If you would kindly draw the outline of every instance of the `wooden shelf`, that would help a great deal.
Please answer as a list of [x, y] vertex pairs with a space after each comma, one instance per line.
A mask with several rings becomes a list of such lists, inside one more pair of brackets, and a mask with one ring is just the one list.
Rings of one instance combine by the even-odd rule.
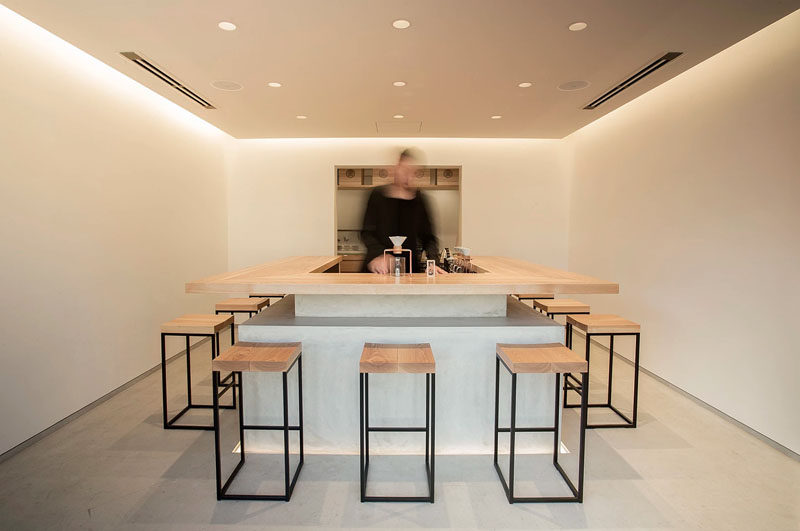
[[[335, 166], [337, 190], [367, 190], [379, 186], [390, 184], [393, 180], [391, 173], [395, 166], [376, 165], [367, 167], [351, 166]], [[418, 181], [412, 184], [417, 188], [428, 190], [460, 190], [461, 166], [420, 166], [418, 172]]]

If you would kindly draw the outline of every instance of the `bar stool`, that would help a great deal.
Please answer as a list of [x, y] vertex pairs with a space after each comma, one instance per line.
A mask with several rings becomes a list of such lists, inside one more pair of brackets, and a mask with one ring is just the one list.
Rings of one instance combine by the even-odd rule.
[[[216, 487], [217, 499], [250, 500], [272, 500], [289, 501], [304, 462], [302, 386], [302, 343], [261, 343], [239, 342], [212, 361], [214, 393], [213, 421], [215, 452]], [[270, 430], [283, 432], [284, 454], [284, 494], [230, 494], [227, 490], [246, 461], [244, 430]], [[283, 417], [283, 425], [244, 425], [243, 413], [244, 399], [242, 384], [242, 372], [269, 372], [282, 374]], [[219, 379], [219, 373], [223, 370], [231, 371], [237, 375], [239, 390], [238, 424], [239, 428], [239, 462], [223, 484], [221, 470], [221, 452], [219, 407], [216, 391]], [[289, 425], [287, 373], [297, 365], [298, 397], [298, 425]], [[289, 431], [299, 431], [299, 461], [294, 474], [290, 477], [289, 452]]]
[[[566, 347], [558, 343], [552, 344], [528, 345], [497, 344], [496, 353], [495, 409], [494, 432], [494, 466], [510, 504], [522, 502], [583, 502], [585, 442], [585, 432], [587, 420], [587, 397], [582, 395], [580, 418], [578, 469], [578, 482], [577, 489], [557, 460], [560, 450], [559, 412], [560, 413], [560, 375], [574, 372], [581, 373], [584, 385], [588, 385], [588, 362]], [[554, 432], [554, 444], [553, 463], [574, 496], [555, 496], [515, 497], [514, 492], [515, 454], [515, 441], [517, 432]], [[555, 407], [553, 427], [525, 427], [521, 428], [516, 426], [516, 403], [517, 375], [522, 373], [543, 374], [555, 373]], [[511, 375], [511, 401], [510, 428], [499, 428], [499, 379], [501, 362]], [[510, 433], [509, 478], [507, 483], [498, 463], [498, 437], [500, 432]]]
[[[546, 313], [547, 317], [553, 318], [557, 315], [586, 314], [590, 314], [590, 306], [582, 302], [572, 299], [552, 299], [548, 300], [536, 299], [533, 303], [534, 308]], [[565, 344], [567, 348], [571, 348], [571, 336], [565, 332]]]
[[283, 299], [285, 296], [285, 294], [262, 293], [261, 293], [249, 294], [249, 298], [267, 298], [268, 300], [267, 307], [269, 307], [271, 303], [269, 299]]
[[[360, 377], [360, 475], [361, 501], [394, 502], [434, 502], [435, 426], [435, 363], [430, 344], [387, 344], [365, 343], [359, 365]], [[426, 438], [425, 459], [429, 493], [428, 497], [406, 496], [370, 496], [366, 495], [369, 464], [369, 432], [425, 432]], [[373, 427], [369, 425], [369, 373], [424, 373], [426, 378], [426, 422], [424, 427]]]
[[269, 299], [265, 298], [257, 298], [250, 297], [246, 298], [233, 298], [218, 302], [215, 306], [215, 314], [226, 313], [233, 315], [237, 313], [246, 313], [251, 317], [265, 307], [269, 306]]
[[[213, 425], [179, 425], [174, 423], [191, 409], [211, 409], [214, 404], [195, 404], [192, 400], [190, 346], [190, 337], [209, 337], [211, 341], [212, 360], [219, 355], [220, 346], [219, 339], [219, 332], [229, 325], [232, 338], [233, 336], [233, 316], [225, 316], [201, 314], [187, 314], [161, 325], [161, 361], [163, 425], [164, 429], [188, 429], [213, 430]], [[168, 419], [166, 362], [166, 336], [185, 336], [185, 344], [187, 389], [187, 405], [172, 418]], [[235, 409], [236, 397], [236, 391], [232, 381], [226, 381], [221, 395], [232, 388], [233, 404], [229, 406], [220, 406], [226, 409]], [[213, 400], [217, 400], [215, 386]]]
[[[591, 315], [567, 315], [567, 334], [569, 345], [572, 345], [573, 326], [585, 332], [585, 359], [589, 363], [591, 338], [597, 336], [608, 336], [610, 344], [609, 351], [609, 362], [607, 388], [607, 399], [605, 403], [588, 403], [589, 408], [608, 408], [623, 419], [622, 423], [587, 424], [587, 428], [635, 428], [637, 424], [638, 394], [640, 335], [640, 325], [616, 315], [608, 314], [595, 314]], [[634, 379], [632, 417], [628, 417], [616, 408], [612, 403], [613, 363], [614, 355], [614, 337], [619, 336], [631, 336], [635, 336]], [[564, 391], [564, 407], [577, 407], [577, 404], [568, 404], [568, 391], [573, 390], [583, 398], [588, 395], [588, 385], [579, 384], [572, 374], [565, 376]], [[569, 378], [575, 381], [570, 382]]]
[[540, 293], [529, 293], [527, 294], [514, 294], [514, 296], [518, 298], [521, 302], [526, 300], [547, 299], [553, 299], [555, 298], [554, 294]]

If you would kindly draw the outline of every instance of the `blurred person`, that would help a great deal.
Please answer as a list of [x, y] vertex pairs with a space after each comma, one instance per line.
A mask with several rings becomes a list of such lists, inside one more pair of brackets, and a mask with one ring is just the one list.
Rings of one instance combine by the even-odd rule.
[[[435, 234], [428, 203], [421, 191], [411, 185], [413, 176], [418, 166], [419, 156], [407, 149], [400, 153], [398, 161], [394, 169], [394, 183], [373, 189], [368, 200], [362, 225], [361, 238], [367, 249], [364, 264], [364, 271], [388, 275], [390, 268], [383, 255], [384, 250], [393, 247], [389, 236], [405, 236], [404, 248], [411, 249], [413, 255], [412, 272], [422, 272], [426, 269], [422, 259], [422, 250], [428, 260], [439, 260], [439, 245]], [[437, 273], [445, 272], [437, 263]]]

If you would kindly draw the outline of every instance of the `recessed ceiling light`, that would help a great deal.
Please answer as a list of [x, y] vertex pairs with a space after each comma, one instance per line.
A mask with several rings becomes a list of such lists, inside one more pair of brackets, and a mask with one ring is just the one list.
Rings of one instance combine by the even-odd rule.
[[394, 20], [392, 24], [394, 28], [399, 29], [405, 29], [409, 27], [410, 27], [411, 23], [407, 20], [403, 19]]
[[530, 82], [522, 82], [518, 84], [518, 87], [523, 88], [528, 88], [532, 86], [532, 83]]
[[278, 88], [282, 86], [282, 84], [278, 82], [270, 82], [269, 81], [268, 86], [274, 88]]
[[490, 119], [497, 120], [502, 118], [502, 115], [494, 115], [490, 117], [492, 118]]
[[403, 81], [395, 81], [394, 83], [393, 81], [393, 86], [398, 87], [402, 87], [406, 85], [407, 84]]
[[237, 91], [242, 90], [243, 86], [237, 82], [225, 80], [216, 80], [210, 83], [215, 88], [226, 91]]
[[230, 22], [224, 21], [220, 22], [219, 21], [218, 27], [223, 30], [228, 31], [232, 31], [237, 29], [236, 25]]
[[298, 115], [297, 114], [296, 119], [300, 120], [304, 120], [308, 118], [307, 117], [306, 115]]
[[395, 114], [393, 117], [393, 118], [398, 119], [403, 119], [405, 116], [401, 114]]
[[562, 91], [574, 91], [583, 89], [589, 86], [591, 84], [587, 81], [579, 80], [571, 81], [562, 84], [558, 86], [558, 89]]
[[581, 31], [588, 27], [588, 24], [584, 22], [576, 22], [572, 24], [567, 28], [571, 31]]

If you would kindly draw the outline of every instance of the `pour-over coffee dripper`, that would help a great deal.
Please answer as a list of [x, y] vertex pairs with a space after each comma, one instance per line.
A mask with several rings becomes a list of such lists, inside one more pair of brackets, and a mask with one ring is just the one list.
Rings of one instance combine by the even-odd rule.
[[402, 249], [402, 245], [407, 238], [408, 237], [402, 236], [390, 236], [389, 238], [393, 244], [393, 251], [398, 251], [398, 252]]

